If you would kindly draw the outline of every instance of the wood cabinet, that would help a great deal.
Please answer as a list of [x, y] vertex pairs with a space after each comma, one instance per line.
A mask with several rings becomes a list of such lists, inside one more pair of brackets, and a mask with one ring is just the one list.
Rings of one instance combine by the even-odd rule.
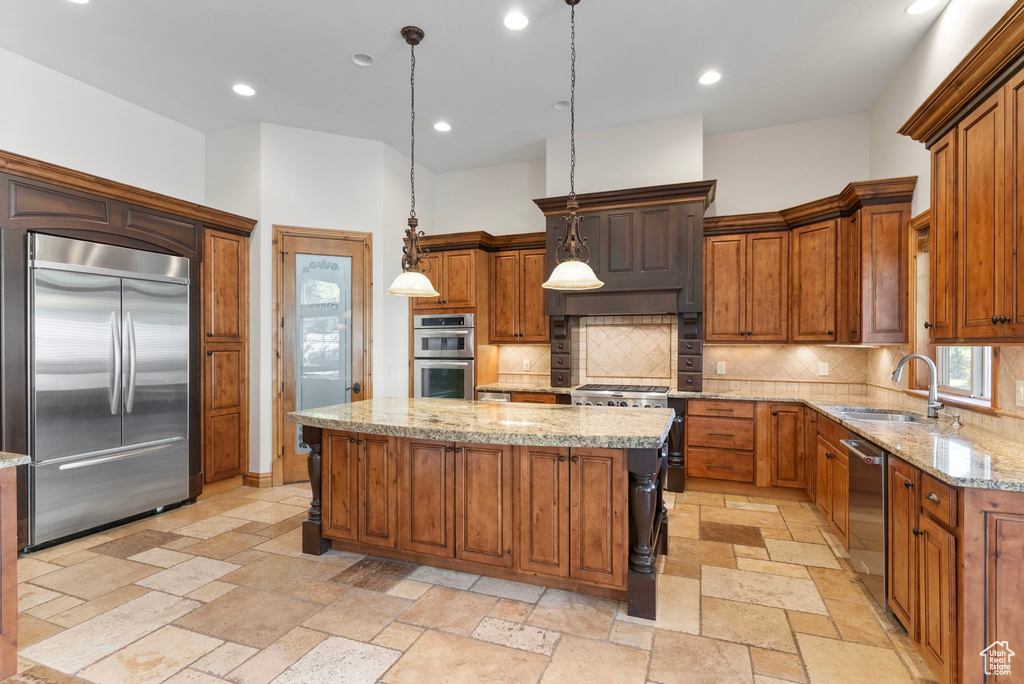
[[236, 476], [245, 471], [248, 460], [249, 398], [248, 367], [248, 310], [249, 304], [248, 289], [249, 269], [248, 238], [231, 233], [205, 229], [202, 271], [202, 310], [204, 351], [202, 413], [202, 462], [205, 482], [212, 482]]
[[625, 453], [620, 449], [572, 449], [570, 457], [570, 577], [589, 582], [614, 586], [625, 586], [625, 557], [616, 550], [622, 548], [627, 534], [625, 526], [627, 502], [625, 476]]
[[398, 536], [396, 507], [397, 463], [395, 439], [376, 435], [358, 434], [357, 439], [358, 459], [358, 542], [394, 549]]
[[[918, 626], [917, 635], [919, 653], [941, 682], [947, 683], [955, 679], [954, 635], [956, 628], [956, 537], [927, 516], [923, 515], [918, 518], [918, 526], [913, 532], [917, 537], [918, 612], [917, 617]], [[1021, 572], [1018, 565], [1017, 576]]]
[[454, 530], [454, 500], [455, 446], [451, 443], [429, 440], [404, 439], [399, 442], [401, 448], [398, 491], [399, 495], [398, 515], [399, 535], [399, 548], [406, 551], [448, 557], [453, 556], [455, 547]]
[[439, 295], [435, 298], [427, 297], [413, 298], [412, 309], [416, 311], [428, 310], [463, 309], [475, 308], [478, 304], [478, 281], [481, 263], [486, 257], [481, 251], [473, 249], [436, 252], [427, 256], [423, 270]]
[[684, 460], [687, 477], [716, 479], [751, 483], [755, 482], [755, 453], [756, 431], [754, 402], [699, 400], [688, 400], [684, 432], [686, 446]]
[[837, 312], [836, 275], [838, 223], [835, 219], [793, 229], [791, 237], [792, 241], [790, 335], [790, 340], [795, 343], [810, 342], [836, 342]]
[[773, 486], [796, 487], [805, 487], [804, 446], [804, 410], [801, 405], [790, 403], [772, 403], [769, 408], [770, 412], [769, 433], [769, 454], [771, 473], [771, 482]]
[[957, 131], [954, 129], [944, 136], [931, 150], [931, 213], [929, 271], [930, 284], [929, 293], [929, 320], [925, 322], [932, 342], [939, 342], [956, 339], [955, 315], [956, 285], [954, 261], [954, 239], [956, 219], [954, 200], [956, 196], [956, 155]]
[[455, 558], [503, 567], [511, 567], [513, 562], [512, 550], [514, 541], [513, 518], [513, 481], [512, 446], [480, 445], [458, 443], [455, 447], [455, 503]]
[[357, 442], [358, 436], [354, 433], [328, 432], [324, 434], [322, 446], [322, 494], [321, 499], [325, 504], [322, 511], [324, 534], [333, 538], [352, 540], [358, 540], [358, 516], [359, 446]]
[[513, 392], [511, 395], [511, 401], [525, 403], [550, 404], [557, 404], [557, 395], [552, 393], [534, 392]]
[[549, 324], [545, 309], [545, 291], [541, 285], [546, 280], [545, 261], [545, 250], [541, 249], [500, 251], [490, 255], [490, 269], [492, 300], [490, 342], [495, 343], [543, 343], [549, 341]]
[[517, 567], [522, 572], [568, 578], [569, 572], [569, 450], [564, 448], [524, 446], [518, 448], [518, 518], [516, 546]]
[[889, 587], [888, 604], [907, 630], [911, 638], [917, 638], [917, 604], [918, 583], [916, 546], [917, 510], [917, 488], [919, 484], [919, 470], [897, 459], [891, 458], [887, 461], [886, 480], [886, 490], [888, 494], [888, 514], [887, 531], [889, 547], [889, 556], [887, 560], [888, 583]]
[[846, 431], [838, 424], [820, 415], [817, 418], [818, 433], [815, 450], [816, 482], [814, 499], [818, 510], [844, 545], [849, 546], [849, 458], [846, 449], [839, 444], [840, 440], [845, 438]]
[[783, 342], [788, 339], [789, 285], [789, 234], [785, 232], [710, 237], [705, 240], [705, 271], [706, 275], [705, 298], [706, 340], [721, 342]]

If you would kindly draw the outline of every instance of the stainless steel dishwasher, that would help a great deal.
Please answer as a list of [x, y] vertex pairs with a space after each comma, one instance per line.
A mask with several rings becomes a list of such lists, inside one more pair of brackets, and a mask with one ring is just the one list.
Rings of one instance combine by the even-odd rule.
[[511, 394], [506, 392], [478, 392], [478, 401], [487, 402], [511, 402]]
[[887, 547], [886, 520], [885, 451], [862, 439], [848, 439], [840, 441], [848, 450], [850, 469], [849, 518], [849, 551], [851, 564], [883, 611], [888, 610], [887, 603], [886, 551]]

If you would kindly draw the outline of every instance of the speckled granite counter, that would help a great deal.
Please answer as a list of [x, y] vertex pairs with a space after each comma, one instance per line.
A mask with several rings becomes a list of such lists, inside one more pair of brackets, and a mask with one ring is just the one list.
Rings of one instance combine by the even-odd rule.
[[674, 415], [670, 409], [635, 409], [600, 407], [585, 407], [432, 399], [380, 398], [318, 409], [289, 413], [286, 418], [288, 422], [326, 429], [392, 436], [507, 445], [560, 446], [651, 449], [660, 447], [667, 437]]
[[850, 419], [840, 408], [853, 407], [904, 413], [913, 413], [898, 406], [863, 395], [826, 395], [804, 396], [773, 393], [770, 397], [738, 392], [678, 393], [670, 393], [672, 398], [792, 402], [802, 403], [821, 412], [853, 432], [953, 486], [1010, 491], [1024, 491], [1024, 443], [997, 433], [967, 426], [953, 430], [947, 417], [936, 420], [924, 418], [921, 423], [888, 423]]
[[570, 394], [573, 388], [561, 387], [554, 387], [547, 385], [534, 385], [522, 383], [518, 383], [499, 382], [485, 385], [476, 386], [476, 390], [483, 392], [534, 392], [539, 393], [562, 394], [566, 395]]
[[4, 452], [0, 451], [0, 469], [8, 468], [30, 463], [31, 460], [29, 456]]

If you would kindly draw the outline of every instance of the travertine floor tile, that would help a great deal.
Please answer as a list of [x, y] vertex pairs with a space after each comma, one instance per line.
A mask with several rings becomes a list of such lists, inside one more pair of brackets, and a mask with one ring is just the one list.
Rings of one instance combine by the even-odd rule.
[[393, 622], [374, 638], [371, 643], [393, 649], [403, 651], [409, 648], [426, 630], [422, 628], [398, 622]]
[[388, 670], [401, 655], [399, 651], [340, 637], [330, 637], [315, 647], [274, 680], [274, 684], [362, 684], [375, 681]]
[[549, 589], [540, 599], [527, 621], [528, 624], [560, 632], [580, 635], [596, 639], [606, 638], [617, 610], [616, 602], [606, 599], [553, 589]]
[[753, 547], [764, 547], [765, 543], [759, 527], [702, 521], [700, 525], [700, 536], [701, 540], [713, 542], [721, 542], [729, 544]]
[[506, 684], [523, 684], [537, 682], [547, 663], [547, 658], [540, 655], [441, 632], [430, 630], [418, 639], [380, 680], [386, 684], [467, 684], [471, 683]]
[[86, 680], [80, 678], [73, 675], [68, 675], [41, 665], [31, 665], [9, 679], [5, 680], [5, 684], [87, 684]]
[[96, 599], [91, 600], [64, 612], [52, 616], [47, 620], [64, 628], [69, 628], [86, 621], [135, 599], [149, 592], [149, 590], [135, 585], [129, 585], [115, 590]]
[[798, 634], [797, 639], [809, 677], [814, 684], [909, 684], [913, 681], [899, 657], [893, 650], [802, 634]]
[[194, 557], [190, 560], [179, 564], [138, 581], [138, 585], [172, 594], [183, 595], [193, 591], [238, 569], [238, 565], [203, 557]]
[[792, 524], [798, 524], [819, 527], [827, 526], [825, 520], [814, 510], [805, 508], [787, 507], [783, 507], [779, 509], [786, 522]]
[[123, 684], [128, 681], [134, 684], [158, 684], [173, 675], [204, 655], [221, 645], [221, 641], [196, 633], [168, 626], [149, 635], [83, 670], [80, 675], [99, 684]]
[[430, 628], [434, 628], [460, 635], [469, 635], [481, 620], [489, 612], [496, 602], [495, 598], [488, 596], [441, 586], [434, 586], [404, 612], [399, 619], [404, 622]]
[[260, 648], [266, 647], [319, 609], [320, 605], [258, 591], [244, 587], [240, 587], [202, 606], [177, 621], [177, 625], [225, 640]]
[[738, 545], [734, 545], [733, 548], [737, 561], [741, 558], [747, 558], [758, 559], [767, 561], [769, 557], [766, 549], [762, 547], [758, 547]]
[[255, 521], [273, 524], [278, 523], [290, 518], [306, 514], [306, 510], [297, 506], [290, 506], [278, 503], [266, 501], [254, 501], [254, 502], [226, 511], [223, 515], [250, 521]]
[[185, 525], [175, 530], [176, 534], [203, 539], [209, 539], [237, 528], [245, 524], [245, 520], [240, 519], [236, 517], [231, 517], [218, 515]]
[[796, 646], [786, 618], [785, 612], [781, 609], [709, 597], [703, 597], [701, 605], [701, 635], [796, 654]]
[[673, 536], [694, 539], [700, 538], [700, 519], [698, 511], [690, 511], [674, 509], [668, 509], [668, 526], [669, 536]]
[[811, 579], [809, 572], [804, 566], [796, 564], [784, 563], [766, 560], [737, 557], [736, 561], [737, 569], [798, 578], [805, 579]]
[[585, 682], [589, 684], [645, 684], [648, 659], [648, 651], [566, 635], [561, 640], [542, 679], [542, 684], [560, 684], [564, 682]]
[[191, 559], [193, 556], [191, 555], [159, 547], [155, 547], [132, 556], [126, 560], [147, 564], [166, 569]]
[[407, 579], [400, 582], [386, 592], [388, 595], [415, 600], [419, 598], [434, 585]]
[[293, 558], [272, 554], [262, 558], [254, 563], [245, 566], [223, 577], [222, 580], [229, 583], [269, 591], [276, 591], [281, 586], [301, 576], [323, 581], [338, 573], [337, 568], [331, 564], [317, 562], [303, 558]]
[[61, 632], [62, 628], [55, 624], [21, 613], [18, 617], [18, 649], [22, 650], [41, 641]]
[[181, 535], [155, 530], [143, 530], [133, 534], [101, 544], [89, 547], [91, 552], [124, 559], [177, 540]]
[[798, 655], [757, 648], [751, 648], [751, 658], [755, 675], [793, 682], [806, 683], [807, 679], [801, 659]]
[[258, 652], [255, 648], [236, 643], [226, 642], [191, 665], [192, 668], [218, 677], [222, 677], [238, 667]]
[[331, 581], [356, 587], [382, 592], [387, 592], [399, 582], [408, 577], [417, 566], [407, 563], [377, 558], [363, 558], [344, 570], [330, 578]]
[[793, 540], [799, 542], [817, 544], [826, 544], [826, 540], [818, 527], [814, 525], [790, 523], [789, 528]]
[[50, 589], [88, 600], [96, 598], [126, 585], [131, 584], [160, 571], [157, 567], [109, 556], [101, 555], [87, 561], [34, 578], [33, 583]]
[[545, 655], [551, 655], [560, 637], [559, 633], [532, 626], [485, 617], [474, 630], [471, 636], [475, 639]]
[[229, 674], [226, 679], [237, 684], [267, 684], [327, 637], [327, 635], [303, 628], [297, 627], [254, 656]]
[[775, 539], [769, 539], [765, 541], [771, 561], [800, 564], [808, 566], [839, 569], [840, 565], [829, 547], [825, 544], [816, 544]]
[[495, 605], [488, 614], [488, 616], [512, 622], [521, 622], [525, 621], [532, 611], [534, 606], [531, 604], [505, 599], [501, 599]]
[[734, 508], [744, 510], [778, 513], [781, 511], [778, 506], [773, 504], [755, 503], [735, 501], [727, 501], [725, 505], [728, 508]]
[[300, 526], [296, 526], [295, 528], [268, 540], [264, 538], [261, 544], [255, 547], [258, 550], [266, 552], [295, 557], [302, 555], [302, 530]]
[[824, 569], [812, 567], [809, 571], [822, 597], [856, 603], [866, 603], [870, 600], [856, 574], [848, 571]]
[[827, 611], [813, 581], [762, 573], [705, 566], [702, 570], [701, 592], [704, 596], [749, 602], [766, 606], [826, 615]]
[[886, 648], [890, 647], [889, 638], [883, 630], [871, 607], [865, 603], [853, 603], [829, 599], [825, 599], [826, 605], [838, 629], [843, 640], [856, 642]]
[[408, 575], [408, 579], [426, 583], [439, 585], [457, 589], [469, 589], [481, 576], [427, 566], [420, 566]]
[[667, 631], [657, 630], [655, 637], [649, 672], [650, 679], [663, 684], [690, 684], [697, 682], [704, 684], [751, 684], [753, 680], [748, 647], [703, 637]]
[[304, 622], [304, 627], [337, 635], [368, 642], [376, 636], [392, 621], [401, 614], [412, 604], [410, 600], [381, 593], [352, 587], [333, 602], [322, 609]]
[[663, 575], [658, 580], [658, 608], [657, 619], [653, 621], [628, 616], [625, 607], [620, 607], [618, 620], [661, 629], [696, 634], [700, 631], [701, 584], [699, 580]]
[[49, 620], [54, 616], [81, 605], [86, 601], [70, 596], [62, 595], [60, 597], [24, 611], [27, 614], [43, 620]]
[[193, 669], [189, 668], [183, 670], [166, 681], [165, 684], [224, 684], [226, 680], [221, 679]]
[[819, 615], [789, 610], [787, 613], [791, 627], [794, 632], [839, 639], [838, 631], [830, 617], [826, 615]]
[[622, 645], [646, 650], [650, 650], [653, 642], [654, 628], [642, 626], [638, 624], [634, 624], [620, 620], [616, 620], [613, 624], [610, 639], [613, 642]]
[[780, 514], [764, 511], [754, 511], [731, 508], [720, 508], [701, 506], [701, 522], [713, 522], [756, 527], [778, 529], [786, 529], [785, 521]]
[[256, 535], [243, 533], [236, 530], [232, 530], [202, 541], [188, 547], [188, 553], [224, 561], [232, 556], [266, 542], [264, 538]]
[[25, 612], [37, 606], [61, 597], [61, 593], [26, 583], [18, 584], [18, 607], [20, 612]]
[[697, 504], [710, 507], [715, 506], [720, 507], [724, 507], [725, 503], [723, 495], [718, 493], [694, 491], [676, 492], [675, 500], [677, 505], [681, 503], [690, 504]]
[[99, 555], [89, 550], [81, 550], [52, 560], [52, 562], [63, 567], [65, 567], [79, 563]]
[[212, 581], [185, 595], [188, 598], [200, 601], [204, 603], [210, 602], [236, 588], [236, 586], [225, 582], [217, 581]]
[[303, 577], [299, 577], [276, 587], [275, 593], [305, 601], [310, 601], [322, 604], [331, 603], [348, 590], [348, 587], [329, 582], [321, 581]]
[[488, 577], [482, 577], [471, 587], [471, 591], [505, 599], [516, 600], [529, 603], [535, 603], [544, 591], [544, 587]]

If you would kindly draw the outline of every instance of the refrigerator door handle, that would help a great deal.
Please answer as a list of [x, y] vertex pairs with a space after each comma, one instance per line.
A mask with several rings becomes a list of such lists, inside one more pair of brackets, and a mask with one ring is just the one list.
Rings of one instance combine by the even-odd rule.
[[138, 449], [119, 454], [63, 464], [59, 466], [59, 470], [63, 471], [77, 469], [131, 458], [164, 450], [170, 447], [169, 443], [156, 446]]
[[126, 398], [125, 409], [127, 413], [131, 413], [133, 408], [135, 395], [137, 374], [137, 348], [135, 334], [134, 320], [131, 312], [126, 314], [126, 329], [128, 338], [129, 366], [129, 381]]
[[118, 322], [118, 312], [111, 312], [111, 330], [114, 359], [114, 365], [112, 373], [110, 400], [110, 410], [112, 415], [116, 415], [119, 411], [122, 369], [122, 356], [121, 333]]

